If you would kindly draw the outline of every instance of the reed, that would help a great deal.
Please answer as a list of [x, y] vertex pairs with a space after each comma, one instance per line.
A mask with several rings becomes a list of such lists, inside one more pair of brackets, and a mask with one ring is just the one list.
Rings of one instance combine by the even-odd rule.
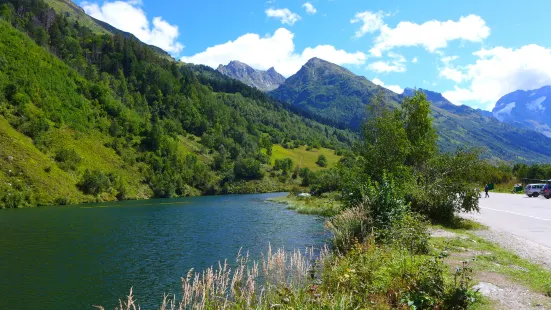
[[[326, 245], [317, 251], [312, 247], [301, 250], [286, 251], [282, 248], [274, 250], [270, 245], [259, 261], [251, 261], [248, 252], [243, 256], [240, 249], [234, 264], [230, 264], [225, 260], [201, 272], [197, 272], [193, 269], [189, 270], [186, 276], [181, 278], [181, 291], [179, 295], [164, 295], [159, 307], [160, 310], [209, 309], [239, 309], [243, 308], [258, 309], [280, 307], [290, 303], [302, 293], [307, 292], [315, 279], [319, 277], [323, 263], [330, 252]], [[140, 306], [136, 304], [131, 290], [125, 300], [119, 300], [119, 304], [116, 310], [139, 310]], [[95, 307], [104, 310], [100, 305]]]

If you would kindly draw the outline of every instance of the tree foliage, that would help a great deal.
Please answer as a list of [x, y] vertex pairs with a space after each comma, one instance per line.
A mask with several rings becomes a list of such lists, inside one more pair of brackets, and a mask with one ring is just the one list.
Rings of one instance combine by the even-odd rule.
[[[356, 138], [352, 132], [333, 128], [296, 114], [291, 107], [273, 99], [261, 92], [242, 83], [226, 77], [208, 67], [179, 63], [131, 36], [116, 32], [112, 35], [95, 32], [72, 19], [68, 15], [58, 14], [42, 0], [0, 0], [0, 113], [15, 129], [31, 138], [44, 154], [50, 154], [60, 168], [90, 179], [78, 157], [69, 150], [62, 150], [49, 144], [47, 137], [54, 131], [66, 128], [77, 135], [100, 138], [129, 166], [138, 167], [143, 180], [136, 180], [147, 185], [155, 197], [181, 196], [222, 192], [225, 183], [262, 178], [273, 144], [286, 142], [293, 145], [316, 144], [332, 148], [348, 148]], [[201, 145], [190, 149], [181, 142], [187, 138]], [[99, 191], [92, 188], [85, 193], [95, 194]]]

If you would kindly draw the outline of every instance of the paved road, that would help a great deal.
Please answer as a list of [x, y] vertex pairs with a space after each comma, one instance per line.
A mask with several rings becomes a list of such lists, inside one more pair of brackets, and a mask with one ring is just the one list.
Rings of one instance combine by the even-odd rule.
[[542, 197], [534, 198], [530, 198], [524, 195], [519, 195], [490, 193], [490, 198], [480, 198], [480, 214], [474, 214], [466, 216], [497, 230], [505, 231], [537, 243], [551, 248], [551, 199], [548, 200]]

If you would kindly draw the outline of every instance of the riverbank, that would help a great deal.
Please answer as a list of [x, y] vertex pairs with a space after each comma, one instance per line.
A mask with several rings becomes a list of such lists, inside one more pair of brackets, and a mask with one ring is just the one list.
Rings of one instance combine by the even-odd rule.
[[300, 197], [292, 193], [285, 196], [269, 199], [269, 201], [287, 205], [288, 209], [293, 210], [300, 214], [321, 215], [319, 216], [330, 217], [336, 215], [342, 210], [342, 203], [338, 199], [338, 194], [334, 193], [330, 193], [321, 197], [312, 196]]

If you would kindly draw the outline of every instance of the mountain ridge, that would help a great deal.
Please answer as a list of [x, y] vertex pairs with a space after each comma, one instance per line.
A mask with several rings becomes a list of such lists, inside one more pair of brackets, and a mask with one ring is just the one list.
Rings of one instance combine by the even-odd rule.
[[[353, 130], [358, 130], [366, 114], [366, 107], [370, 102], [376, 92], [381, 92], [387, 104], [392, 107], [399, 105], [405, 95], [411, 94], [414, 89], [406, 89], [403, 94], [396, 94], [389, 90], [374, 84], [365, 78], [354, 74], [350, 71], [337, 65], [318, 59], [311, 59], [296, 74], [290, 77], [277, 89], [269, 93], [275, 98], [319, 116], [328, 118], [332, 122], [341, 122]], [[483, 150], [482, 155], [489, 159], [528, 162], [540, 162], [546, 160], [551, 160], [551, 139], [530, 130], [503, 123], [480, 110], [473, 109], [465, 105], [459, 106], [452, 103], [439, 93], [426, 90], [422, 90], [432, 104], [431, 108], [434, 119], [433, 123], [440, 137], [438, 141], [441, 151], [454, 151], [460, 148], [479, 148]]]
[[285, 81], [285, 77], [280, 74], [272, 67], [265, 71], [255, 69], [240, 61], [232, 60], [226, 65], [220, 64], [216, 70], [221, 73], [229, 77], [233, 78], [242, 82], [249, 86], [254, 87], [262, 91], [271, 91], [277, 88]]
[[496, 118], [503, 122], [511, 124], [520, 128], [531, 128], [551, 138], [551, 86], [544, 86], [540, 88], [531, 90], [517, 90], [505, 95], [498, 100], [492, 112]]

